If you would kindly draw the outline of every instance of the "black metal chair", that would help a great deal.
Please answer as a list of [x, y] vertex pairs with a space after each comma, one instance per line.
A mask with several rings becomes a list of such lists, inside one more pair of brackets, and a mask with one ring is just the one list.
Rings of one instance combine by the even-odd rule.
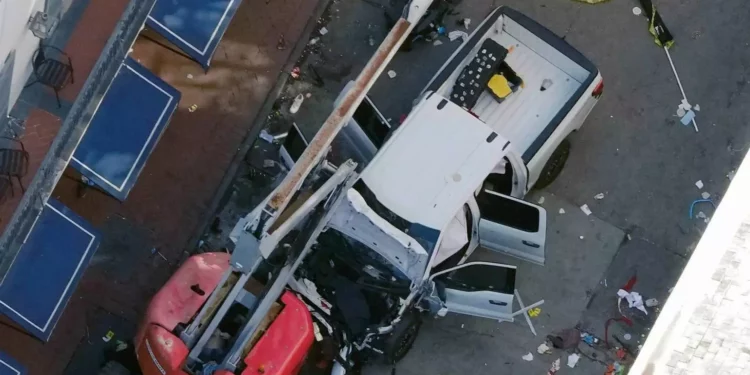
[[32, 60], [32, 64], [35, 80], [27, 84], [25, 88], [30, 86], [36, 83], [40, 83], [53, 89], [57, 98], [58, 107], [62, 107], [59, 96], [59, 91], [69, 84], [74, 82], [74, 72], [72, 62], [69, 56], [64, 52], [56, 47], [40, 45], [39, 49], [36, 51]]
[[4, 204], [7, 200], [7, 196], [8, 192], [12, 192], [12, 181], [6, 177], [4, 176], [0, 176], [0, 205]]
[[10, 140], [20, 145], [20, 149], [16, 148], [0, 148], [0, 176], [7, 179], [10, 183], [11, 193], [15, 195], [12, 182], [13, 177], [17, 178], [18, 183], [21, 188], [23, 193], [25, 193], [25, 187], [21, 179], [23, 177], [28, 173], [29, 154], [20, 140], [8, 137], [1, 137], [1, 138]]

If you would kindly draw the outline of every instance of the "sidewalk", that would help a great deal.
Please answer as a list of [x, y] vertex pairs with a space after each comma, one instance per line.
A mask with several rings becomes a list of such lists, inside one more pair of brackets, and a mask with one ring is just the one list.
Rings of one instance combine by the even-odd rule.
[[[102, 234], [102, 242], [79, 286], [66, 309], [49, 343], [45, 345], [13, 327], [5, 317], [0, 327], [0, 349], [26, 365], [30, 374], [61, 374], [79, 346], [103, 340], [90, 330], [99, 323], [95, 320], [102, 308], [136, 325], [149, 299], [170, 275], [187, 251], [195, 247], [189, 240], [204, 219], [213, 197], [217, 194], [224, 176], [247, 135], [266, 98], [274, 87], [282, 67], [291, 56], [295, 43], [301, 38], [306, 24], [317, 7], [318, 0], [285, 0], [270, 2], [244, 1], [217, 50], [210, 70], [206, 72], [196, 63], [142, 37], [136, 42], [132, 56], [153, 72], [183, 93], [181, 103], [127, 200], [122, 203], [91, 188], [82, 199], [77, 196], [78, 183], [74, 179], [62, 177], [52, 195], [93, 224]], [[99, 35], [91, 31], [106, 29], [106, 23], [115, 23], [118, 19], [111, 13], [116, 6], [93, 1], [81, 17], [65, 48], [73, 57], [82, 83], [99, 55], [95, 50]], [[82, 86], [70, 85], [61, 97], [66, 100], [73, 100]], [[277, 45], [283, 34], [287, 48], [278, 50]], [[64, 174], [73, 176], [74, 172], [69, 167]], [[117, 332], [114, 339], [128, 339]], [[155, 248], [166, 260], [151, 252]]]

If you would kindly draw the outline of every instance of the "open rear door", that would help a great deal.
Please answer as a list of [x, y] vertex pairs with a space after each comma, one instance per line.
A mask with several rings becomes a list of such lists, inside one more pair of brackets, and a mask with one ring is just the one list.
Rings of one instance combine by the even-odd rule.
[[546, 212], [543, 208], [515, 198], [492, 191], [488, 189], [482, 189], [476, 198], [480, 213], [479, 228], [480, 245], [488, 249], [500, 252], [541, 265], [545, 264], [546, 220]]
[[513, 321], [513, 304], [515, 285], [516, 267], [503, 264], [484, 262], [471, 262], [436, 273], [430, 278], [434, 281], [439, 296], [448, 312], [507, 321]]

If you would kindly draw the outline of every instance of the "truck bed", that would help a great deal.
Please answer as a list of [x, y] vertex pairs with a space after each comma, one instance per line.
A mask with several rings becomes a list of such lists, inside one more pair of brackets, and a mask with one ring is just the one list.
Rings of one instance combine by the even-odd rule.
[[[516, 152], [522, 154], [527, 162], [535, 153], [541, 136], [546, 140], [598, 73], [591, 63], [561, 39], [546, 29], [516, 12], [506, 8], [500, 8], [495, 15], [489, 17], [472, 35], [470, 39], [449, 60], [426, 90], [432, 90], [449, 99], [455, 82], [462, 70], [475, 56], [486, 39], [491, 39], [510, 51], [504, 60], [523, 81], [523, 86], [500, 103], [486, 89], [472, 108], [467, 108], [497, 132], [507, 138]], [[543, 92], [541, 87], [545, 78], [553, 83]]]

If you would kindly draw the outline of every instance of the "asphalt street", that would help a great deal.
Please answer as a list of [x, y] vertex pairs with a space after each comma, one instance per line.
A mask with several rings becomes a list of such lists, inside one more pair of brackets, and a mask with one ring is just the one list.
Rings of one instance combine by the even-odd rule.
[[[750, 117], [746, 87], [750, 77], [750, 3], [743, 0], [663, 0], [656, 3], [677, 44], [670, 50], [690, 103], [701, 106], [696, 119], [700, 132], [681, 124], [675, 113], [682, 97], [665, 54], [648, 33], [646, 17], [633, 15], [637, 0], [613, 0], [596, 6], [571, 0], [465, 0], [445, 22], [447, 30], [464, 29], [455, 22], [464, 17], [472, 19], [469, 33], [495, 6], [512, 6], [555, 32], [594, 61], [606, 81], [604, 95], [579, 132], [572, 135], [572, 152], [562, 175], [544, 191], [577, 206], [588, 204], [595, 217], [628, 234], [608, 267], [580, 270], [602, 276], [599, 289], [586, 292], [592, 295], [580, 323], [598, 325], [590, 330], [601, 335], [601, 323], [610, 316], [612, 305], [596, 298], [610, 298], [631, 275], [640, 275], [636, 289], [646, 296], [665, 298], [706, 226], [705, 220], [688, 218], [689, 205], [706, 191], [718, 205], [730, 181], [729, 177], [746, 154], [750, 136], [745, 120]], [[348, 81], [354, 79], [387, 32], [388, 22], [385, 12], [393, 12], [394, 5], [385, 0], [334, 0], [320, 23], [326, 32], [315, 32], [300, 64], [302, 78], [289, 84], [278, 101], [276, 116], [297, 124], [310, 138], [331, 111], [333, 100]], [[429, 43], [414, 44], [412, 51], [398, 53], [388, 68], [397, 74], [392, 79], [384, 73], [369, 93], [371, 99], [393, 123], [409, 111], [415, 97], [460, 43], [441, 38], [440, 46]], [[288, 114], [289, 104], [298, 93], [311, 94], [294, 117]], [[705, 205], [695, 209], [711, 217], [713, 209]], [[641, 327], [644, 333], [655, 317], [651, 317]], [[274, 121], [269, 127], [282, 126], [285, 121]], [[604, 199], [594, 200], [596, 194], [604, 192]], [[514, 373], [495, 369], [486, 373]], [[695, 187], [700, 179], [704, 188]]]

